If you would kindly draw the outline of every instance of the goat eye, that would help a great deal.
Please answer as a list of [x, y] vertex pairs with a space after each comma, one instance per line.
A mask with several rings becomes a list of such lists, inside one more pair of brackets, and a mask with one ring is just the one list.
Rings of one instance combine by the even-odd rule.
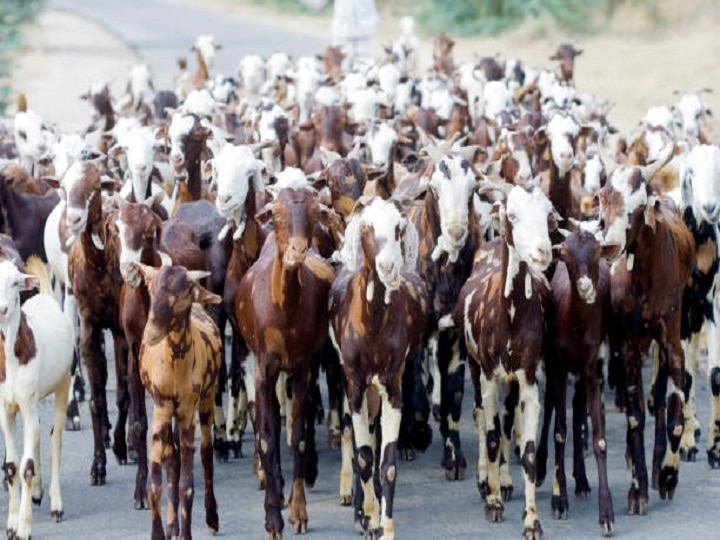
[[507, 215], [507, 219], [512, 222], [516, 221], [517, 217], [516, 213], [514, 212], [508, 212]]
[[27, 136], [26, 132], [21, 130], [21, 131], [18, 132], [19, 137], [23, 140], [27, 140]]

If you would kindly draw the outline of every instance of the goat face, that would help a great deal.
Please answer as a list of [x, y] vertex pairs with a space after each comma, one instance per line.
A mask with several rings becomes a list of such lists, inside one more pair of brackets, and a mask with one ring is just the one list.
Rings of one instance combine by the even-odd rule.
[[404, 246], [407, 242], [409, 230], [413, 225], [402, 215], [394, 204], [380, 199], [374, 199], [372, 203], [364, 209], [360, 218], [360, 229], [362, 249], [368, 264], [374, 269], [378, 277], [388, 291], [397, 290], [401, 280], [401, 272], [406, 266], [405, 261]]
[[151, 175], [154, 164], [154, 150], [158, 142], [151, 127], [131, 127], [128, 132], [116, 146], [110, 149], [110, 154], [115, 158], [120, 152], [124, 152], [127, 160], [128, 171], [131, 179], [133, 193], [138, 201], [146, 198]]
[[602, 253], [601, 245], [593, 233], [586, 230], [578, 230], [567, 237], [561, 246], [561, 258], [566, 266], [570, 283], [574, 285], [580, 298], [588, 304], [593, 304], [596, 298], [599, 276], [599, 266]]
[[160, 218], [143, 203], [128, 203], [121, 205], [114, 222], [120, 242], [120, 251], [119, 258], [121, 275], [126, 282], [136, 288], [139, 284], [141, 277], [134, 263], [140, 263], [144, 251], [149, 250], [155, 251], [159, 247], [162, 224]]
[[547, 127], [551, 153], [553, 161], [558, 169], [560, 177], [564, 177], [571, 168], [574, 160], [574, 141], [580, 130], [579, 126], [571, 116], [556, 115], [552, 118]]
[[693, 148], [687, 157], [680, 171], [684, 203], [692, 207], [696, 216], [712, 224], [718, 223], [720, 216], [720, 148], [709, 145], [700, 145]]
[[376, 167], [388, 167], [391, 163], [392, 157], [391, 152], [398, 140], [398, 136], [396, 131], [385, 123], [381, 123], [372, 126], [367, 135], [367, 142], [370, 152], [372, 165]]
[[201, 125], [199, 117], [192, 113], [173, 115], [172, 120], [168, 129], [168, 135], [170, 142], [170, 147], [169, 160], [176, 174], [186, 173], [186, 159], [191, 159], [199, 155], [206, 140], [209, 134], [209, 130]]
[[41, 117], [35, 112], [31, 110], [23, 112], [18, 112], [15, 117], [14, 122], [14, 137], [18, 155], [22, 158], [38, 161], [47, 151], [52, 138]]
[[[429, 173], [429, 185], [436, 195], [440, 218], [441, 234], [438, 240], [438, 249], [447, 253], [450, 261], [455, 262], [467, 239], [469, 227], [469, 212], [473, 194], [477, 184], [470, 163], [459, 155], [447, 155], [439, 159]], [[440, 255], [440, 251], [432, 255], [435, 260]]]
[[623, 252], [626, 246], [634, 240], [643, 222], [644, 211], [648, 203], [646, 184], [639, 168], [633, 167], [622, 167], [614, 170], [605, 187], [600, 190], [599, 197], [600, 224], [602, 229], [604, 243], [618, 245], [617, 258]]
[[202, 58], [207, 68], [210, 69], [213, 67], [215, 54], [216, 50], [222, 48], [219, 44], [215, 42], [215, 37], [211, 34], [198, 36], [192, 50], [197, 51]]
[[99, 205], [100, 175], [98, 169], [91, 162], [74, 162], [67, 170], [62, 180], [62, 186], [66, 194], [66, 221], [68, 228], [74, 236], [78, 236], [87, 226], [90, 208], [94, 198], [97, 197]]
[[699, 93], [689, 93], [683, 95], [675, 105], [675, 109], [680, 118], [680, 125], [682, 130], [687, 137], [698, 137], [700, 132], [700, 123], [704, 115], [709, 113], [708, 107], [702, 102]]
[[0, 326], [4, 326], [20, 311], [20, 299], [19, 292], [33, 289], [39, 287], [39, 279], [35, 276], [24, 274], [17, 269], [17, 268], [11, 261], [5, 260], [0, 263]]
[[260, 176], [262, 165], [255, 157], [252, 150], [246, 146], [235, 146], [227, 143], [212, 161], [212, 173], [213, 181], [217, 187], [217, 197], [215, 202], [219, 213], [227, 219], [232, 219], [239, 224], [244, 223], [245, 215], [245, 205], [251, 184], [257, 189], [263, 185]]
[[278, 253], [281, 258], [283, 266], [289, 270], [295, 269], [304, 262], [308, 250], [311, 244], [313, 225], [319, 216], [320, 209], [314, 195], [310, 190], [303, 188], [285, 188], [280, 191], [272, 205], [272, 214], [274, 223]]
[[174, 266], [164, 266], [158, 269], [138, 264], [136, 266], [143, 276], [147, 284], [151, 299], [147, 322], [143, 337], [143, 342], [150, 346], [157, 344], [171, 332], [182, 330], [189, 320], [192, 303], [219, 303], [221, 298], [208, 291], [197, 283], [198, 280], [208, 276], [210, 272], [188, 271], [184, 267]]
[[548, 267], [552, 260], [552, 252], [549, 231], [557, 229], [556, 215], [552, 205], [539, 187], [534, 186], [527, 190], [519, 186], [515, 186], [509, 191], [506, 203], [504, 233], [506, 243], [514, 249], [520, 260], [525, 262], [535, 271], [542, 272]]

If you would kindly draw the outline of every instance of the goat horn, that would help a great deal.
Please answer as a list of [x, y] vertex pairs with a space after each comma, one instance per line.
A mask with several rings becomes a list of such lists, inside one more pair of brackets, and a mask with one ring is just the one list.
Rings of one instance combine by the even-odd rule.
[[648, 182], [669, 162], [673, 155], [676, 147], [674, 138], [665, 148], [657, 160], [646, 166], [640, 167], [640, 170], [646, 182]]
[[201, 279], [202, 279], [211, 275], [211, 271], [199, 271], [195, 270], [197, 271], [187, 271], [187, 277], [193, 281], [197, 282]]
[[476, 191], [478, 195], [483, 195], [490, 192], [495, 191], [502, 192], [503, 196], [507, 196], [509, 192], [513, 187], [513, 185], [506, 183], [490, 181], [491, 180], [485, 180], [477, 183]]

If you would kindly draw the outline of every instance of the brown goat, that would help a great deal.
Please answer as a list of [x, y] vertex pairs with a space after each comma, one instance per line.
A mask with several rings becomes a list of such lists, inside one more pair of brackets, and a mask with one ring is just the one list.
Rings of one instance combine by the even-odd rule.
[[196, 280], [209, 274], [205, 272], [193, 272], [178, 266], [168, 266], [157, 269], [139, 264], [138, 268], [147, 284], [150, 296], [150, 308], [140, 350], [140, 377], [154, 404], [150, 453], [149, 499], [152, 524], [152, 539], [165, 539], [161, 515], [162, 481], [162, 462], [166, 460], [168, 483], [168, 510], [167, 537], [191, 539], [192, 535], [191, 521], [194, 492], [193, 463], [195, 448], [195, 412], [198, 412], [201, 435], [200, 451], [204, 477], [206, 521], [212, 535], [218, 531], [219, 523], [213, 480], [212, 424], [215, 383], [221, 360], [222, 339], [219, 330], [200, 304], [218, 304], [222, 299], [198, 284]]
[[[421, 342], [425, 330], [428, 307], [427, 291], [416, 270], [417, 234], [412, 224], [398, 210], [394, 203], [375, 198], [359, 202], [357, 212], [346, 232], [344, 264], [331, 290], [330, 313], [332, 335], [346, 376], [347, 392], [355, 440], [355, 461], [362, 489], [355, 489], [355, 508], [365, 532], [387, 539], [394, 539], [393, 508], [398, 450], [397, 443], [400, 429], [403, 400], [401, 385], [406, 362], [414, 355]], [[341, 484], [341, 498], [349, 496], [349, 486]], [[378, 504], [375, 484], [380, 486], [382, 503]], [[350, 470], [340, 476], [348, 483]]]
[[599, 196], [600, 215], [605, 243], [618, 245], [620, 254], [613, 264], [611, 274], [611, 301], [614, 314], [611, 330], [611, 360], [623, 373], [618, 382], [618, 392], [625, 398], [627, 423], [627, 451], [632, 463], [632, 483], [628, 493], [628, 513], [633, 514], [646, 514], [648, 501], [648, 480], [644, 446], [645, 409], [643, 401], [641, 371], [643, 357], [653, 339], [660, 348], [658, 375], [654, 388], [655, 442], [653, 453], [652, 486], [659, 489], [661, 498], [672, 498], [678, 481], [678, 449], [683, 430], [683, 412], [685, 381], [685, 363], [681, 340], [681, 304], [684, 288], [695, 261], [695, 241], [671, 201], [657, 196], [651, 192], [647, 182], [672, 157], [673, 145], [669, 143], [660, 160], [647, 167], [622, 167], [615, 169]]
[[604, 535], [612, 534], [614, 527], [614, 514], [607, 476], [607, 444], [605, 436], [605, 422], [599, 374], [600, 370], [598, 356], [601, 343], [607, 336], [607, 321], [609, 306], [609, 269], [605, 259], [615, 255], [616, 246], [601, 246], [590, 230], [579, 229], [568, 236], [560, 246], [560, 258], [552, 279], [552, 306], [547, 318], [549, 328], [545, 356], [547, 380], [543, 425], [537, 453], [537, 482], [539, 486], [545, 478], [550, 418], [555, 410], [554, 440], [555, 444], [555, 467], [551, 505], [556, 518], [567, 519], [568, 503], [564, 459], [565, 442], [567, 437], [566, 402], [568, 374], [572, 373], [579, 381], [574, 385], [573, 410], [573, 474], [576, 484], [575, 494], [585, 498], [590, 491], [584, 464], [582, 433], [588, 404], [593, 428], [593, 450], [597, 461], [599, 521]]
[[500, 212], [502, 237], [481, 246], [476, 255], [473, 272], [460, 291], [453, 317], [456, 326], [463, 329], [465, 344], [475, 366], [473, 381], [475, 388], [475, 418], [479, 436], [478, 487], [485, 496], [485, 512], [487, 521], [502, 521], [504, 507], [500, 471], [500, 420], [497, 412], [498, 383], [514, 373], [518, 380], [522, 424], [521, 461], [525, 483], [524, 534], [525, 539], [539, 540], [543, 534], [535, 503], [536, 461], [535, 441], [540, 409], [536, 373], [542, 353], [544, 334], [544, 313], [549, 297], [549, 287], [543, 273], [552, 260], [549, 231], [556, 227], [554, 209], [538, 187], [528, 189], [516, 186], [509, 190], [505, 211]]
[[319, 350], [327, 336], [327, 298], [334, 276], [332, 268], [311, 249], [313, 225], [317, 219], [326, 220], [330, 211], [320, 206], [311, 190], [304, 187], [287, 187], [280, 190], [275, 200], [257, 217], [265, 221], [272, 214], [276, 232], [266, 240], [258, 259], [240, 281], [236, 298], [236, 313], [242, 334], [257, 358], [256, 385], [256, 448], [267, 476], [265, 499], [265, 528], [269, 538], [280, 538], [282, 534], [282, 477], [279, 458], [280, 438], [279, 410], [274, 397], [275, 384], [280, 370], [291, 375], [293, 402], [292, 450], [294, 461], [293, 479], [289, 503], [290, 511], [289, 520], [295, 533], [306, 532], [308, 522], [304, 484], [313, 485], [317, 475], [317, 457], [314, 438], [315, 408], [312, 404], [313, 372], [313, 354]]
[[91, 398], [90, 407], [93, 425], [94, 453], [91, 475], [91, 485], [104, 485], [106, 474], [106, 459], [105, 446], [110, 444], [109, 431], [110, 426], [106, 402], [107, 362], [103, 349], [103, 329], [108, 329], [112, 332], [118, 390], [117, 394], [118, 418], [114, 432], [113, 451], [120, 463], [127, 462], [127, 447], [125, 439], [125, 425], [127, 418], [129, 402], [126, 377], [127, 367], [127, 342], [118, 318], [119, 308], [118, 303], [122, 281], [119, 268], [119, 248], [116, 237], [108, 226], [103, 210], [101, 190], [105, 187], [115, 188], [115, 182], [101, 177], [100, 172], [94, 162], [73, 162], [59, 183], [52, 179], [53, 187], [63, 187], [66, 200], [66, 223], [74, 242], [70, 250], [68, 262], [69, 276], [77, 303], [80, 320], [80, 356], [86, 365], [91, 388]]

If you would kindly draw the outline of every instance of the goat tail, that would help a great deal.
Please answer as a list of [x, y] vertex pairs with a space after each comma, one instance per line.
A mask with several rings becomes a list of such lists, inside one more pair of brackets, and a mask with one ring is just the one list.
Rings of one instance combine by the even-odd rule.
[[26, 269], [28, 273], [35, 276], [39, 279], [40, 282], [39, 293], [53, 296], [53, 291], [45, 265], [38, 255], [31, 255], [26, 262]]

